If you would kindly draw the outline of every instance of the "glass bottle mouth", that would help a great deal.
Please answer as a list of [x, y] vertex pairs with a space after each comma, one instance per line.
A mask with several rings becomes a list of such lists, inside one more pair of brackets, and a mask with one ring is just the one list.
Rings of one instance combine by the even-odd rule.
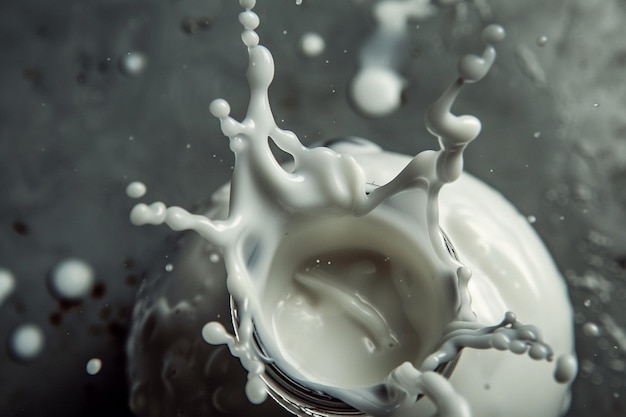
[[[255, 327], [254, 334], [254, 347], [257, 351], [259, 356], [266, 359], [266, 365], [262, 378], [272, 399], [292, 414], [300, 416], [325, 417], [358, 416], [366, 416], [367, 414], [355, 408], [341, 400], [319, 390], [312, 389], [291, 377], [271, 360], [270, 356], [267, 352]], [[448, 379], [452, 375], [461, 354], [460, 350], [453, 360], [442, 364], [434, 370]], [[230, 301], [231, 318], [235, 335], [238, 339], [239, 319], [237, 305], [232, 295]], [[452, 259], [458, 261], [459, 259], [452, 243], [444, 231], [440, 229], [443, 240], [448, 253]], [[420, 395], [417, 399], [418, 401], [424, 396]]]

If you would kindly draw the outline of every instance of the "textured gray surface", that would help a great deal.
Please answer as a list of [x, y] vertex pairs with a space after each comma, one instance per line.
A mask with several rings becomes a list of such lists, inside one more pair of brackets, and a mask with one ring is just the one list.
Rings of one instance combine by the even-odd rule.
[[[15, 293], [0, 306], [0, 339], [5, 347], [10, 330], [24, 321], [42, 325], [48, 342], [42, 355], [31, 363], [18, 363], [0, 352], [0, 415], [126, 415], [123, 344], [137, 283], [148, 268], [163, 268], [169, 232], [163, 228], [133, 228], [127, 220], [132, 203], [123, 193], [127, 182], [137, 179], [149, 185], [149, 197], [191, 208], [229, 177], [231, 157], [217, 122], [208, 115], [208, 103], [219, 96], [229, 100], [237, 119], [244, 113], [248, 93], [244, 80], [246, 54], [239, 41], [238, 6], [234, 0], [46, 1], [26, 0], [0, 2], [0, 266], [11, 270], [18, 280]], [[536, 227], [568, 279], [577, 316], [577, 347], [582, 369], [575, 386], [571, 416], [595, 415], [620, 416], [626, 408], [625, 340], [610, 325], [608, 317], [621, 327], [626, 326], [624, 307], [626, 296], [626, 120], [624, 116], [626, 91], [626, 3], [618, 0], [491, 1], [493, 19], [506, 25], [509, 33], [493, 72], [481, 84], [466, 89], [455, 111], [476, 113], [483, 121], [483, 134], [467, 151], [466, 168], [507, 195], [524, 214], [537, 216]], [[306, 144], [336, 136], [355, 135], [369, 138], [390, 149], [410, 154], [436, 145], [422, 125], [424, 111], [454, 76], [457, 56], [479, 49], [480, 15], [471, 5], [465, 20], [458, 9], [449, 7], [411, 32], [409, 59], [402, 71], [409, 82], [404, 106], [390, 117], [377, 120], [363, 118], [352, 110], [345, 95], [350, 77], [354, 74], [360, 45], [374, 27], [369, 15], [370, 1], [303, 1], [259, 1], [260, 36], [276, 57], [277, 72], [271, 98], [280, 126], [294, 130]], [[68, 257], [80, 257], [93, 264], [101, 290], [74, 306], [59, 304], [46, 289], [46, 276], [56, 263]], [[298, 53], [298, 38], [306, 31], [317, 31], [328, 41], [324, 55], [307, 60]], [[130, 76], [119, 70], [119, 61], [134, 50], [145, 54], [148, 66], [140, 75]], [[85, 363], [91, 357], [102, 357], [104, 368], [96, 377], [85, 374]], [[603, 329], [600, 337], [588, 337], [579, 330], [584, 322], [595, 322]], [[548, 35], [548, 43], [540, 48], [535, 39]]]

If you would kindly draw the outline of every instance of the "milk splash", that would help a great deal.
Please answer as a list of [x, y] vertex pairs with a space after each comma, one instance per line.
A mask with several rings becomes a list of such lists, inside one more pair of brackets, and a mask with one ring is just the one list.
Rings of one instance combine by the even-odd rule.
[[[369, 183], [362, 169], [353, 157], [327, 148], [306, 148], [293, 132], [280, 129], [273, 118], [267, 92], [274, 75], [274, 62], [269, 51], [260, 45], [257, 33], [259, 18], [253, 11], [255, 0], [241, 0], [240, 4], [246, 9], [238, 18], [243, 27], [242, 39], [249, 53], [248, 78], [251, 94], [247, 115], [241, 123], [230, 117], [230, 105], [223, 99], [214, 100], [210, 106], [211, 113], [220, 120], [222, 132], [229, 138], [235, 161], [230, 191], [229, 216], [224, 220], [212, 220], [203, 215], [192, 214], [179, 207], [168, 207], [162, 202], [135, 205], [131, 213], [131, 221], [136, 225], [165, 223], [174, 230], [193, 230], [221, 250], [228, 274], [227, 287], [236, 307], [235, 334], [231, 335], [217, 322], [208, 323], [202, 330], [203, 339], [212, 344], [226, 344], [248, 372], [246, 394], [252, 403], [261, 403], [268, 395], [265, 372], [267, 366], [273, 364], [289, 373], [291, 377], [309, 388], [324, 392], [372, 415], [389, 415], [412, 405], [421, 395], [430, 398], [441, 416], [470, 416], [469, 405], [438, 370], [441, 366], [454, 360], [463, 348], [507, 350], [539, 360], [553, 360], [553, 353], [536, 327], [519, 323], [513, 313], [507, 313], [503, 321], [490, 327], [478, 322], [472, 311], [468, 287], [472, 271], [452, 256], [439, 227], [437, 202], [440, 189], [460, 176], [463, 168], [463, 150], [481, 131], [480, 121], [472, 116], [454, 116], [451, 107], [464, 84], [478, 81], [485, 76], [494, 62], [496, 53], [493, 45], [504, 38], [504, 30], [498, 25], [487, 26], [482, 35], [486, 46], [482, 56], [470, 55], [461, 58], [458, 78], [427, 112], [426, 121], [429, 131], [439, 139], [440, 151], [424, 151], [415, 156], [397, 176], [385, 185], [379, 186]], [[341, 387], [309, 380], [283, 355], [273, 339], [274, 331], [263, 315], [263, 298], [270, 283], [273, 256], [285, 236], [300, 223], [321, 224], [373, 216], [397, 196], [409, 190], [418, 190], [423, 197], [415, 208], [418, 229], [411, 233], [424, 233], [427, 246], [424, 250], [432, 259], [438, 283], [445, 291], [446, 310], [438, 345], [418, 361], [406, 361], [392, 368], [385, 379], [368, 387]], [[567, 356], [558, 359], [554, 377], [560, 382], [569, 382], [575, 373], [575, 359]], [[271, 152], [270, 141], [293, 157], [293, 165], [282, 167]], [[380, 329], [381, 316], [355, 307], [354, 316]], [[317, 285], [315, 275], [295, 278], [306, 285]], [[411, 316], [410, 305], [404, 305], [407, 316]], [[431, 320], [425, 317], [408, 317], [415, 320]], [[257, 338], [262, 340], [264, 348], [260, 349]], [[339, 292], [338, 297], [350, 297]]]

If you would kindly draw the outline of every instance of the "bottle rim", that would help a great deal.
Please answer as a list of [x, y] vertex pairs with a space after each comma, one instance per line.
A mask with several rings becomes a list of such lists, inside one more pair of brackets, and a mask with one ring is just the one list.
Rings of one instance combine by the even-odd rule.
[[[272, 361], [266, 351], [255, 327], [253, 332], [254, 338], [254, 347], [262, 358], [266, 358], [266, 368], [261, 377], [268, 389], [268, 393], [272, 399], [292, 414], [300, 416], [325, 417], [368, 416], [365, 412], [359, 410], [339, 399], [318, 390], [314, 390], [293, 379]], [[451, 376], [458, 362], [462, 352], [460, 350], [453, 360], [442, 364], [434, 370], [446, 378]], [[230, 304], [231, 318], [235, 336], [239, 338], [238, 330], [239, 324], [238, 310], [234, 298], [230, 295]], [[452, 243], [444, 231], [440, 228], [441, 235], [448, 253], [454, 260], [459, 261], [458, 255]], [[420, 395], [417, 399], [418, 402], [424, 395]]]

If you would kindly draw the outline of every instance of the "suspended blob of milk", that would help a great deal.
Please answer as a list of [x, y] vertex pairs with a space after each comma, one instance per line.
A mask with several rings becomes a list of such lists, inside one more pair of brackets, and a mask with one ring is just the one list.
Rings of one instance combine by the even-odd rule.
[[400, 106], [401, 100], [401, 94], [406, 85], [404, 78], [398, 74], [398, 70], [406, 58], [407, 42], [407, 32], [409, 20], [421, 20], [431, 16], [435, 11], [429, 0], [384, 0], [375, 4], [373, 13], [377, 27], [374, 33], [367, 39], [360, 53], [360, 68], [351, 82], [349, 91], [351, 99], [356, 108], [366, 116], [375, 117], [382, 117], [390, 114]]
[[86, 262], [80, 259], [75, 259], [71, 258], [62, 261], [54, 267], [49, 277], [50, 288], [54, 295], [65, 300], [75, 300], [85, 297], [93, 287], [95, 274], [92, 267]]
[[99, 373], [102, 368], [102, 363], [101, 359], [97, 358], [92, 358], [87, 362], [86, 367], [86, 372], [90, 375], [95, 375]]
[[588, 322], [583, 325], [583, 333], [587, 336], [592, 337], [596, 337], [600, 335], [601, 331], [598, 325], [592, 322]]
[[[481, 80], [496, 59], [493, 44], [503, 39], [505, 31], [495, 24], [486, 28], [482, 36], [487, 45], [482, 56], [469, 55], [460, 60], [459, 77], [426, 114], [427, 129], [440, 139], [440, 151], [425, 151], [408, 160], [403, 169], [382, 186], [371, 185], [356, 157], [327, 148], [306, 148], [293, 132], [278, 129], [271, 112], [267, 91], [273, 79], [274, 62], [269, 51], [260, 44], [256, 31], [260, 18], [251, 10], [255, 1], [239, 1], [247, 9], [238, 16], [244, 28], [242, 39], [249, 53], [248, 78], [251, 94], [247, 115], [241, 123], [230, 117], [230, 105], [222, 98], [211, 102], [210, 111], [218, 119], [236, 157], [229, 199], [229, 215], [223, 220], [216, 220], [159, 202], [134, 206], [130, 218], [135, 225], [167, 223], [173, 230], [193, 230], [221, 250], [228, 275], [227, 286], [233, 301], [235, 333], [231, 334], [217, 321], [204, 325], [201, 337], [210, 344], [225, 344], [248, 372], [245, 392], [252, 403], [264, 402], [270, 389], [274, 398], [293, 412], [292, 405], [280, 401], [281, 393], [265, 372], [271, 364], [302, 386], [331, 395], [364, 412], [383, 416], [410, 410], [421, 396], [429, 398], [442, 416], [469, 416], [469, 403], [441, 373], [440, 368], [456, 360], [462, 348], [507, 350], [539, 360], [552, 360], [554, 353], [535, 326], [521, 324], [510, 311], [498, 324], [484, 325], [472, 309], [470, 290], [471, 270], [457, 259], [439, 227], [437, 202], [441, 188], [461, 177], [464, 148], [480, 134], [480, 122], [473, 116], [455, 116], [449, 111], [464, 84]], [[305, 361], [292, 360], [287, 332], [281, 332], [280, 311], [293, 295], [303, 307], [302, 326], [312, 319], [321, 326], [334, 325], [332, 321], [307, 312], [324, 313], [305, 306], [335, 301], [327, 309], [345, 306], [338, 327], [365, 341], [360, 352], [345, 348], [304, 352], [307, 356], [324, 355], [339, 364], [351, 354], [364, 355], [363, 347], [372, 354], [358, 364], [372, 380], [364, 385], [350, 380], [335, 382], [336, 375], [313, 375]], [[348, 250], [357, 241], [368, 249], [380, 252], [380, 242], [371, 238], [378, 233], [390, 236], [385, 242], [398, 242], [392, 249], [396, 271], [386, 284], [396, 286], [397, 303], [384, 300], [381, 306], [371, 301], [375, 295], [356, 293], [337, 281], [333, 270], [312, 271], [310, 266], [300, 270], [297, 260], [326, 251]], [[561, 355], [553, 375], [558, 382], [568, 382], [575, 375], [575, 360], [567, 353]], [[407, 358], [401, 334], [392, 330], [398, 319], [406, 321], [401, 330], [408, 330], [408, 337], [423, 337], [419, 351]], [[270, 150], [268, 139], [294, 159], [294, 166], [287, 171], [279, 165]], [[422, 303], [414, 301], [423, 294], [421, 288], [435, 301], [427, 315], [421, 313]], [[328, 342], [354, 339], [340, 330]], [[411, 258], [419, 257], [421, 270], [410, 268]], [[397, 209], [411, 201], [409, 212]], [[571, 341], [565, 340], [566, 352], [571, 351]], [[292, 287], [292, 295], [280, 291]], [[396, 308], [389, 313], [384, 305]]]
[[4, 268], [0, 268], [0, 308], [5, 300], [10, 296], [13, 291], [15, 287], [15, 279], [13, 274], [9, 270]]
[[147, 190], [147, 188], [144, 183], [138, 181], [134, 181], [129, 184], [126, 189], [126, 194], [131, 198], [137, 199], [142, 197], [146, 194]]
[[559, 357], [556, 364], [554, 376], [556, 381], [560, 383], [566, 383], [572, 380], [576, 374], [578, 366], [576, 358], [572, 355], [564, 355]]
[[23, 324], [16, 328], [10, 335], [8, 343], [9, 352], [13, 358], [19, 361], [30, 361], [36, 358], [43, 350], [45, 343], [45, 339], [44, 334], [40, 327], [34, 324]]
[[302, 53], [306, 56], [311, 58], [320, 55], [324, 51], [325, 47], [325, 42], [321, 35], [317, 33], [313, 32], [306, 32], [301, 38], [299, 43]]
[[120, 67], [123, 72], [128, 75], [132, 76], [136, 76], [140, 74], [144, 71], [147, 64], [147, 60], [146, 56], [142, 53], [138, 52], [129, 52], [121, 59], [120, 63]]

